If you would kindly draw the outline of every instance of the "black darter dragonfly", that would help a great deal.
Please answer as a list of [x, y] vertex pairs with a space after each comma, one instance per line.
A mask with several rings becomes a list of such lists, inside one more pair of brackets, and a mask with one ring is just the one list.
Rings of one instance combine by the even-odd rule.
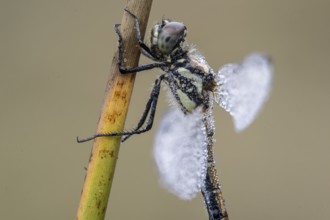
[[187, 29], [183, 23], [164, 19], [153, 27], [151, 31], [150, 47], [145, 44], [141, 37], [139, 23], [137, 17], [129, 11], [125, 10], [134, 20], [135, 32], [142, 54], [156, 62], [132, 68], [123, 67], [123, 45], [122, 38], [119, 28], [119, 24], [115, 25], [115, 30], [119, 38], [119, 52], [118, 59], [119, 69], [122, 74], [139, 72], [156, 68], [162, 69], [163, 73], [156, 79], [144, 112], [141, 117], [136, 128], [130, 131], [122, 131], [111, 133], [97, 134], [89, 138], [76, 140], [80, 143], [104, 136], [122, 136], [122, 142], [132, 135], [146, 132], [152, 128], [162, 82], [167, 89], [173, 105], [173, 109], [165, 115], [161, 122], [156, 136], [154, 148], [154, 155], [161, 181], [169, 191], [184, 199], [192, 199], [198, 192], [202, 192], [210, 220], [228, 219], [213, 156], [214, 136], [214, 122], [212, 114], [214, 101], [232, 115], [236, 130], [241, 131], [250, 125], [266, 100], [271, 89], [272, 66], [269, 58], [265, 55], [256, 53], [248, 56], [242, 63], [224, 65], [217, 73], [208, 65], [204, 57], [192, 46], [185, 43]]

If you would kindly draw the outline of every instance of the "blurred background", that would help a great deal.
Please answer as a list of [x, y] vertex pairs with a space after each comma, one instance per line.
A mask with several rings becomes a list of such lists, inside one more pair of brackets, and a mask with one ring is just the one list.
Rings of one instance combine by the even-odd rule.
[[[311, 1], [255, 0], [183, 1], [153, 1], [148, 28], [164, 17], [184, 22], [188, 28], [188, 42], [195, 44], [215, 70], [227, 63], [240, 61], [249, 53], [259, 51], [268, 53], [274, 61], [275, 71], [272, 93], [262, 112], [250, 128], [239, 134], [235, 133], [230, 116], [220, 108], [215, 109], [216, 127], [216, 159], [228, 211], [231, 219], [261, 220], [284, 219], [330, 219], [330, 134], [329, 129], [330, 97], [330, 66], [330, 0]], [[1, 0], [0, 5], [0, 120], [0, 219], [75, 219], [78, 204], [92, 143], [77, 144], [75, 138], [94, 134], [102, 103], [110, 65], [117, 43], [117, 37], [113, 30], [113, 24], [121, 22], [125, 1], [49, 1], [45, 0], [17, 1]], [[119, 156], [106, 219], [208, 219], [200, 195], [191, 201], [181, 201], [160, 186], [152, 157], [153, 137], [160, 118], [167, 108], [166, 98], [162, 93], [158, 108], [154, 129], [146, 134], [138, 135], [121, 145]], [[153, 82], [159, 71], [148, 71], [137, 76], [126, 128], [132, 128], [136, 124], [144, 108]]]

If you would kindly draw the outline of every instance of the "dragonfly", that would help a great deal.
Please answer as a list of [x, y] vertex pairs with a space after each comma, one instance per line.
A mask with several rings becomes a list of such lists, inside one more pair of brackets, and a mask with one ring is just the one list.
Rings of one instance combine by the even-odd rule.
[[159, 69], [163, 71], [155, 81], [144, 111], [137, 125], [133, 130], [96, 134], [91, 137], [83, 139], [77, 138], [77, 142], [82, 143], [99, 137], [112, 136], [122, 136], [122, 142], [126, 140], [133, 135], [147, 132], [152, 128], [161, 87], [165, 87], [170, 98], [172, 109], [164, 116], [159, 125], [154, 144], [153, 152], [161, 183], [171, 192], [183, 199], [193, 199], [197, 193], [202, 192], [207, 212], [210, 220], [229, 220], [214, 159], [215, 128], [213, 114], [213, 104], [214, 102], [232, 115], [236, 131], [242, 131], [250, 125], [260, 111], [264, 103], [268, 98], [271, 88], [273, 69], [271, 61], [267, 55], [260, 53], [254, 53], [248, 56], [240, 63], [227, 64], [221, 67], [218, 72], [214, 71], [195, 47], [186, 43], [187, 28], [183, 23], [166, 19], [154, 25], [151, 30], [149, 46], [142, 40], [138, 18], [128, 10], [124, 9], [134, 20], [135, 34], [141, 53], [155, 62], [127, 69], [123, 64], [123, 41], [119, 28], [121, 24], [115, 24], [115, 31], [118, 36], [118, 64], [121, 74], [135, 73], [153, 69]]

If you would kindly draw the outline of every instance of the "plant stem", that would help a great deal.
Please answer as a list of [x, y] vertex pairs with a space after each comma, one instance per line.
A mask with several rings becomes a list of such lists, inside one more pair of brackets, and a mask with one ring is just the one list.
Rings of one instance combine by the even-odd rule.
[[[90, 157], [84, 184], [77, 214], [77, 220], [103, 220], [105, 216], [116, 164], [118, 156], [121, 137], [98, 137], [94, 142]], [[114, 56], [112, 62], [109, 80], [107, 84], [105, 97], [97, 129], [97, 133], [108, 133], [123, 130], [135, 78], [135, 74], [121, 74], [118, 69], [117, 61], [118, 57], [118, 50]], [[125, 11], [121, 24], [121, 32], [123, 37], [124, 49], [124, 58], [126, 66], [133, 67], [137, 66], [139, 61], [140, 51], [135, 38], [135, 34], [133, 26], [133, 19]], [[128, 0], [126, 8], [139, 18], [142, 37], [144, 35], [148, 19], [151, 8], [152, 0]]]

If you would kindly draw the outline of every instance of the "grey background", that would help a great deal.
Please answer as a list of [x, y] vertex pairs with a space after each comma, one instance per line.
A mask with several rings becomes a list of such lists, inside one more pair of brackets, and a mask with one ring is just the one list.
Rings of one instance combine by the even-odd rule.
[[[169, 18], [184, 22], [188, 28], [188, 41], [195, 44], [215, 70], [226, 63], [239, 61], [250, 52], [263, 51], [271, 55], [275, 64], [275, 73], [272, 95], [258, 118], [250, 128], [241, 134], [235, 134], [229, 115], [219, 108], [215, 110], [217, 131], [216, 158], [227, 206], [231, 219], [261, 220], [282, 219], [329, 219], [330, 212], [329, 131], [329, 97], [330, 29], [330, 1], [292, 0], [249, 0], [169, 1], [154, 1], [149, 21], [148, 29], [163, 17]], [[82, 137], [94, 134], [103, 97], [111, 60], [117, 44], [117, 39], [112, 26], [121, 21], [125, 1], [44, 1], [39, 0], [21, 1], [1, 0], [0, 5], [0, 135], [0, 219], [74, 219], [92, 143], [78, 144], [74, 141], [77, 135]], [[122, 145], [117, 166], [106, 219], [207, 219], [200, 195], [192, 201], [181, 201], [159, 186], [151, 154], [154, 132], [160, 117], [166, 110], [166, 97], [162, 94], [153, 131], [146, 134], [136, 136]], [[130, 128], [134, 126], [142, 112], [157, 71], [138, 74], [126, 126]]]

